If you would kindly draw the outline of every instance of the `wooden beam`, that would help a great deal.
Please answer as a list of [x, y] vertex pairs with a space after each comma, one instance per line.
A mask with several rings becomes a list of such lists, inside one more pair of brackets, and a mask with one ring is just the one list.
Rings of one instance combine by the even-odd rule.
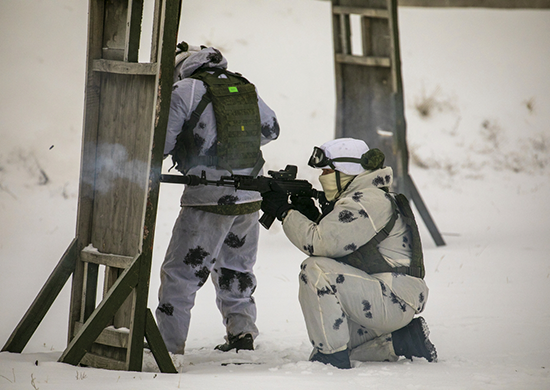
[[405, 185], [406, 185], [409, 198], [412, 201], [419, 212], [437, 246], [442, 246], [446, 245], [428, 210], [423, 201], [410, 175], [405, 176]]
[[399, 0], [399, 6], [422, 7], [473, 7], [480, 8], [515, 9], [546, 9], [550, 8], [550, 0]]
[[339, 54], [335, 54], [335, 58], [337, 62], [349, 64], [354, 65], [372, 66], [387, 67], [391, 67], [391, 62], [390, 58], [380, 57], [367, 57], [352, 55]]
[[19, 323], [2, 349], [2, 351], [21, 353], [24, 348], [32, 336], [71, 275], [74, 271], [77, 257], [77, 237], [71, 243], [33, 302]]
[[151, 349], [151, 351], [159, 368], [162, 373], [176, 373], [178, 372], [173, 363], [158, 328], [151, 311], [147, 308], [145, 335], [148, 343]]
[[92, 250], [87, 247], [81, 251], [81, 261], [91, 263], [102, 265], [123, 269], [125, 269], [129, 267], [134, 259], [133, 257], [120, 255], [101, 253], [96, 250]]
[[342, 6], [338, 6], [336, 5], [332, 7], [332, 12], [335, 14], [354, 14], [363, 16], [367, 17], [380, 18], [385, 18], [385, 19], [389, 18], [389, 12], [385, 9], [376, 9], [356, 7]]
[[59, 359], [58, 361], [74, 365], [78, 365], [92, 344], [102, 332], [105, 326], [135, 287], [138, 282], [141, 263], [141, 258], [139, 255], [129, 268], [125, 270], [110, 290], [108, 294], [84, 324], [78, 333], [71, 341]]
[[113, 73], [119, 74], [138, 75], [147, 75], [156, 76], [158, 67], [157, 63], [133, 63], [113, 60], [97, 59], [93, 61], [92, 70], [96, 72]]

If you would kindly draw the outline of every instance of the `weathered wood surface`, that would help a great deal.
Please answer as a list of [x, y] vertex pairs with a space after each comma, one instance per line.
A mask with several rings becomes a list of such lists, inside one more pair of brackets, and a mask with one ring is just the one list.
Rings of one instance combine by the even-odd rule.
[[465, 7], [488, 8], [515, 9], [546, 9], [550, 8], [550, 0], [399, 0], [399, 6], [428, 7]]

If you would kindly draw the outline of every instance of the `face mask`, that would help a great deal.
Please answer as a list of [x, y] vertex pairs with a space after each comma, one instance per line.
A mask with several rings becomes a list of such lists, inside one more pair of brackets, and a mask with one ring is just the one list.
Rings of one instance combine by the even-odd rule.
[[[328, 201], [332, 201], [338, 196], [341, 191], [338, 188], [336, 172], [328, 174], [319, 176], [319, 180], [323, 188], [326, 197]], [[347, 175], [340, 172], [340, 188], [342, 189], [356, 176], [352, 175]]]

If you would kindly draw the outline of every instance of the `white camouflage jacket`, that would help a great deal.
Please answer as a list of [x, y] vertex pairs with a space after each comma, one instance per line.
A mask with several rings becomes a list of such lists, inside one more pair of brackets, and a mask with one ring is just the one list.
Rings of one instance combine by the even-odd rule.
[[[210, 47], [193, 54], [186, 59], [179, 70], [181, 80], [174, 83], [164, 151], [165, 155], [169, 154], [175, 147], [177, 137], [181, 130], [184, 123], [188, 120], [207, 90], [202, 81], [188, 78], [201, 66], [227, 69], [227, 61], [217, 49]], [[260, 194], [256, 192], [236, 190], [232, 188], [200, 185], [195, 187], [186, 186], [181, 199], [181, 206], [208, 205], [239, 204], [262, 200]], [[196, 127], [193, 131], [196, 142], [200, 142], [199, 155], [207, 155], [216, 144], [217, 139], [216, 122], [211, 102], [205, 109]], [[258, 102], [262, 127], [261, 146], [279, 137], [279, 126], [275, 114], [258, 95]], [[197, 166], [190, 169], [186, 174], [200, 175], [202, 171], [206, 171], [206, 177], [210, 180], [216, 180], [223, 176], [231, 175], [228, 171], [204, 166]], [[252, 168], [233, 170], [233, 174], [248, 175], [252, 172]]]
[[[387, 198], [388, 194], [380, 189], [391, 185], [393, 178], [393, 171], [389, 166], [375, 171], [367, 171], [357, 176], [337, 199], [333, 210], [317, 223], [313, 222], [296, 210], [290, 210], [283, 222], [283, 230], [291, 242], [306, 255], [334, 258], [350, 254], [373, 238], [389, 221], [392, 215], [391, 201]], [[384, 282], [398, 296], [419, 312], [423, 310], [428, 291], [424, 280], [407, 275], [387, 273], [379, 273], [372, 276]], [[410, 230], [399, 216], [388, 237], [379, 244], [379, 251], [391, 266], [409, 266], [412, 254]], [[393, 286], [394, 277], [402, 279]]]

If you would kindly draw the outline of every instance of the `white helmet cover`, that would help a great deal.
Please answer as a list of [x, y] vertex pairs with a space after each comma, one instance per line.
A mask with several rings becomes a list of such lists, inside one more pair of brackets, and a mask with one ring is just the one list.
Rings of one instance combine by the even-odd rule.
[[[368, 145], [362, 140], [350, 138], [337, 138], [339, 139], [332, 140], [325, 143], [320, 147], [324, 152], [327, 158], [332, 159], [342, 157], [348, 157], [361, 159], [361, 156], [369, 150]], [[333, 162], [336, 170], [348, 175], [357, 175], [365, 172], [365, 170], [360, 163], [342, 162]], [[327, 169], [332, 168], [329, 166], [321, 167]]]

